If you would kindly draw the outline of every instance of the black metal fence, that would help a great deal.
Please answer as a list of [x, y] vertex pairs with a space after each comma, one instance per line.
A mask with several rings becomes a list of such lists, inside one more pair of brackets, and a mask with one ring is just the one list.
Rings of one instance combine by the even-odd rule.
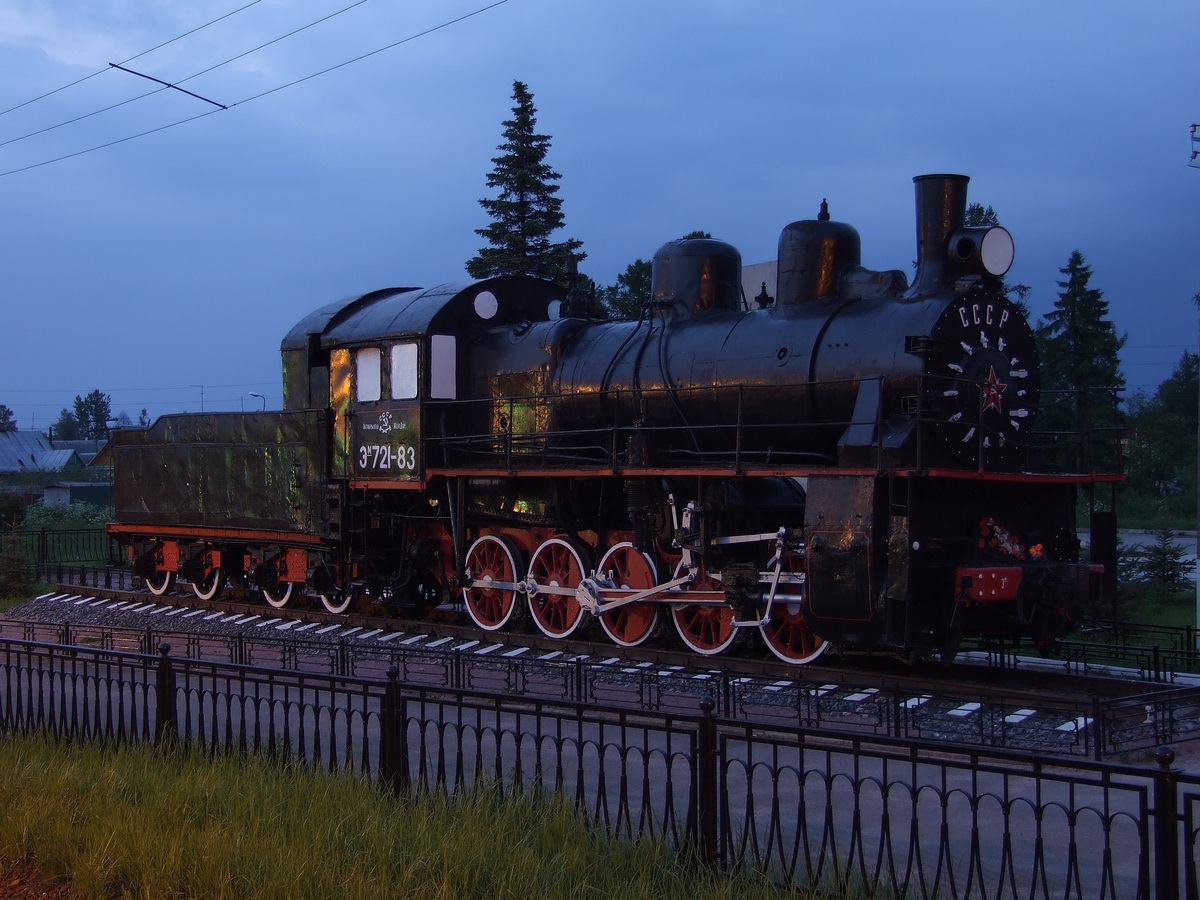
[[81, 529], [20, 529], [0, 534], [0, 546], [6, 552], [23, 558], [31, 569], [47, 569], [51, 567], [68, 567], [113, 565], [121, 562], [119, 548], [103, 528]]
[[782, 882], [849, 893], [911, 897], [1027, 897], [1166, 898], [1196, 895], [1200, 778], [1171, 769], [1175, 754], [1165, 748], [1143, 766], [1040, 759], [1028, 754], [957, 750], [933, 742], [849, 737], [811, 728], [753, 725], [717, 715], [711, 698], [690, 713], [650, 713], [589, 704], [404, 683], [394, 666], [379, 680], [174, 658], [164, 644], [157, 654], [129, 653], [11, 640], [0, 642], [0, 727], [5, 733], [44, 731], [63, 739], [115, 743], [185, 741], [212, 751], [254, 751], [303, 764], [380, 779], [397, 790], [464, 790], [482, 782], [508, 791], [549, 790], [569, 797], [588, 824], [620, 837], [654, 835], [715, 865], [758, 867]]
[[902, 685], [888, 685], [867, 674], [842, 673], [837, 685], [824, 684], [800, 670], [788, 681], [730, 671], [688, 672], [661, 665], [626, 663], [615, 657], [603, 659], [536, 651], [518, 654], [486, 653], [487, 641], [464, 638], [425, 639], [412, 635], [388, 641], [313, 636], [312, 630], [279, 632], [251, 627], [225, 634], [170, 627], [162, 616], [141, 627], [80, 623], [75, 604], [107, 603], [84, 593], [63, 603], [61, 621], [0, 620], [0, 637], [150, 653], [164, 640], [186, 657], [331, 675], [382, 679], [387, 666], [397, 666], [402, 681], [431, 688], [488, 691], [669, 714], [694, 710], [702, 695], [714, 697], [717, 716], [759, 724], [797, 725], [818, 730], [1039, 752], [1048, 755], [1101, 759], [1200, 738], [1200, 688], [1147, 684], [1145, 692], [1123, 696], [1064, 696], [1056, 700], [993, 689], [958, 687], [949, 679], [932, 695], [919, 695]]

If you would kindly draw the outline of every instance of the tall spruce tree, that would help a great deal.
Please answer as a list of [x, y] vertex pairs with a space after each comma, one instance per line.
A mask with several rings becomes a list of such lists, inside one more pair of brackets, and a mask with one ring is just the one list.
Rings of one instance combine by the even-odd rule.
[[1120, 370], [1119, 353], [1127, 338], [1117, 334], [1101, 291], [1089, 286], [1092, 272], [1080, 251], [1072, 251], [1066, 267], [1059, 270], [1066, 280], [1056, 282], [1061, 290], [1053, 308], [1035, 330], [1041, 362], [1042, 400], [1039, 423], [1041, 431], [1072, 434], [1069, 441], [1059, 442], [1060, 450], [1055, 454], [1060, 464], [1086, 469], [1110, 469], [1117, 465], [1115, 446], [1124, 422], [1118, 407], [1119, 393], [1126, 385]]
[[74, 416], [79, 425], [79, 430], [81, 438], [92, 438], [97, 439], [105, 437], [109, 431], [107, 423], [111, 416], [111, 397], [96, 389], [84, 396], [76, 396], [74, 402]]
[[467, 265], [467, 271], [474, 278], [519, 274], [564, 281], [569, 270], [568, 259], [574, 253], [579, 260], [586, 255], [576, 253], [583, 243], [575, 238], [552, 243], [551, 234], [563, 227], [562, 200], [557, 196], [559, 175], [544, 161], [550, 145], [550, 137], [536, 132], [536, 113], [532, 95], [524, 83], [514, 80], [512, 118], [504, 122], [504, 142], [498, 148], [500, 155], [493, 158], [494, 168], [487, 178], [487, 187], [500, 189], [498, 196], [478, 201], [493, 219], [489, 226], [475, 231], [489, 242]]

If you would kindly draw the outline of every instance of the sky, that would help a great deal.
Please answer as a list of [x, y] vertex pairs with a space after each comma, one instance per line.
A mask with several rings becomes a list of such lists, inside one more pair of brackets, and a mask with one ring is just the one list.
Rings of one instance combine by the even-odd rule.
[[552, 137], [547, 162], [560, 174], [566, 237], [583, 241], [582, 270], [602, 286], [673, 238], [700, 229], [737, 246], [746, 265], [774, 259], [780, 230], [829, 202], [831, 216], [859, 230], [866, 267], [910, 270], [916, 253], [913, 176], [947, 172], [970, 175], [969, 200], [993, 206], [1017, 244], [1009, 281], [1027, 284], [1035, 317], [1049, 312], [1070, 253], [1081, 250], [1127, 344], [1121, 356], [1129, 391], [1153, 390], [1198, 341], [1200, 169], [1189, 166], [1192, 122], [1200, 122], [1200, 5], [1194, 2], [847, 0], [652, 0], [55, 0], [0, 0], [0, 276], [0, 401], [14, 411], [19, 429], [46, 429], [75, 398], [97, 388], [110, 395], [114, 415], [281, 407], [280, 340], [307, 313], [337, 299], [379, 288], [461, 282], [488, 220], [480, 205], [518, 79], [533, 92], [539, 131]]

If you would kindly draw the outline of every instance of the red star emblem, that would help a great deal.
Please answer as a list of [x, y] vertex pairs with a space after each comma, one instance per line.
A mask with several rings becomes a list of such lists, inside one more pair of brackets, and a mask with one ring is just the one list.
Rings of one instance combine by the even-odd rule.
[[989, 368], [989, 374], [982, 386], [983, 412], [989, 409], [994, 409], [1002, 413], [1002, 395], [1007, 387], [1006, 383], [1000, 382], [993, 366]]

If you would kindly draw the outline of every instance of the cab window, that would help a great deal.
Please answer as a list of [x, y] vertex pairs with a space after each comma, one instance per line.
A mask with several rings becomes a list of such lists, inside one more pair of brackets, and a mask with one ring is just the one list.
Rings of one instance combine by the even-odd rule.
[[416, 342], [397, 343], [391, 347], [391, 400], [416, 399], [418, 386], [418, 352]]
[[451, 335], [435, 335], [430, 335], [430, 399], [456, 399], [457, 394], [456, 363], [456, 338]]
[[381, 351], [377, 348], [362, 348], [355, 353], [355, 396], [357, 401], [364, 402], [378, 401], [381, 397], [382, 372], [381, 367]]

